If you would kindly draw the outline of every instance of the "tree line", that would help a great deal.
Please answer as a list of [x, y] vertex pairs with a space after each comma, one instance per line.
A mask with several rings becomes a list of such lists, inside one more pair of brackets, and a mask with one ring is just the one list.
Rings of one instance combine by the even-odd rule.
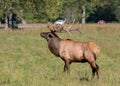
[[17, 16], [17, 21], [20, 22], [24, 20], [29, 23], [40, 23], [53, 22], [57, 19], [61, 18], [64, 19], [66, 18], [67, 22], [67, 23], [71, 23], [75, 18], [75, 21], [81, 23], [92, 22], [96, 22], [100, 20], [104, 20], [107, 22], [120, 22], [120, 0], [0, 0], [0, 21], [3, 22], [8, 23], [8, 18], [10, 19], [13, 14], [16, 14]]

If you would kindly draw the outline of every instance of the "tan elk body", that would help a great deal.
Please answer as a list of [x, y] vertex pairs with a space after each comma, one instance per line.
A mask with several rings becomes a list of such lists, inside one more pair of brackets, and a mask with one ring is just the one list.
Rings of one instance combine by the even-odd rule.
[[84, 62], [88, 62], [90, 65], [92, 69], [93, 79], [96, 72], [97, 75], [99, 79], [99, 67], [96, 62], [97, 56], [98, 56], [100, 51], [99, 46], [98, 46], [93, 42], [77, 41], [70, 39], [62, 39], [58, 37], [54, 31], [50, 31], [52, 32], [44, 32], [40, 33], [41, 37], [45, 38], [47, 41], [48, 46], [51, 52], [55, 55], [59, 57], [63, 60], [65, 64], [64, 67], [64, 71], [66, 71], [70, 72], [70, 64], [73, 62], [79, 62], [83, 63]]

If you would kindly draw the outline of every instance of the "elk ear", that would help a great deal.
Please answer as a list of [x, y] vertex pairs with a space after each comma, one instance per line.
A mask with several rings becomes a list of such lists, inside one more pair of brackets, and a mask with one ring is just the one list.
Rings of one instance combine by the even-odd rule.
[[54, 34], [55, 34], [56, 31], [51, 31], [53, 30], [49, 31]]
[[51, 31], [51, 32], [54, 36], [59, 38], [57, 34], [55, 32], [57, 31]]

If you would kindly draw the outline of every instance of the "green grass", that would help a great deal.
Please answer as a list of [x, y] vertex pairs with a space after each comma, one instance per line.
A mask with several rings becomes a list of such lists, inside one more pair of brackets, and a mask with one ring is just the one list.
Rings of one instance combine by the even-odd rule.
[[71, 72], [69, 77], [66, 73], [63, 73], [63, 68], [64, 62], [59, 58], [51, 54], [47, 47], [47, 43], [44, 39], [40, 37], [39, 33], [42, 31], [47, 31], [46, 28], [41, 29], [13, 30], [0, 30], [0, 86], [119, 86], [120, 84], [120, 25], [118, 24], [109, 24], [100, 26], [98, 25], [93, 24], [90, 24], [86, 25], [82, 25], [80, 30], [84, 33], [82, 35], [77, 32], [72, 32], [73, 36], [69, 36], [69, 34], [65, 33], [58, 33], [58, 35], [62, 38], [71, 38], [76, 40], [89, 41], [93, 41], [97, 43], [100, 47], [101, 49], [101, 53], [97, 60], [98, 65], [99, 63], [100, 69], [100, 81], [99, 79], [98, 81], [96, 76], [94, 80], [90, 81], [91, 75], [91, 69], [88, 63], [83, 63], [85, 64], [79, 63], [75, 63], [71, 64]]

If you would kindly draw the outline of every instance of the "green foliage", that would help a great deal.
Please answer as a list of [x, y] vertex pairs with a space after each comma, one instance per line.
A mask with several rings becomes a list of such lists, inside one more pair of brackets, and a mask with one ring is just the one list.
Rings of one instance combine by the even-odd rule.
[[114, 12], [116, 16], [116, 18], [120, 23], [120, 10], [119, 12], [120, 8], [120, 0], [116, 0], [115, 2], [114, 0], [114, 8], [115, 8]]
[[62, 0], [55, 0], [49, 1], [51, 0], [45, 0], [45, 4], [46, 2], [45, 7], [45, 12], [47, 16], [49, 19], [49, 20], [53, 21], [51, 20], [54, 20], [59, 17], [60, 13], [61, 13], [62, 3], [60, 1]]
[[[68, 23], [71, 23], [74, 19], [79, 22], [81, 22], [82, 18], [82, 12], [83, 12], [82, 8], [83, 4], [85, 6], [86, 14], [85, 13], [86, 20], [90, 21], [89, 22], [93, 21], [95, 22], [102, 18], [103, 16], [103, 19], [109, 21], [107, 22], [114, 21], [119, 21], [120, 19], [120, 15], [119, 17], [120, 11], [119, 13], [120, 5], [120, 1], [118, 0], [84, 0], [1, 0], [0, 3], [0, 18], [3, 19], [4, 19], [4, 17], [3, 15], [5, 14], [9, 16], [10, 14], [15, 13], [17, 14], [18, 18], [22, 20], [23, 19], [27, 21], [28, 23], [37, 22], [35, 23], [44, 22], [54, 22], [56, 19], [61, 18], [66, 18]], [[95, 17], [96, 17], [97, 15], [97, 20]], [[94, 17], [94, 21], [92, 18]], [[109, 17], [113, 16], [112, 17], [112, 18]]]

